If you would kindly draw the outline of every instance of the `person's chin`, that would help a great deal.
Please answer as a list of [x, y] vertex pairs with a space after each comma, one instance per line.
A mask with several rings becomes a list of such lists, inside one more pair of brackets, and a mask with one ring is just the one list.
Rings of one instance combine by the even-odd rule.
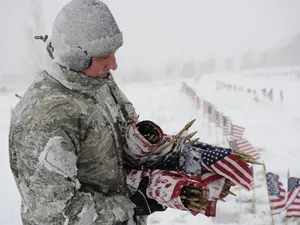
[[103, 78], [107, 77], [108, 73], [104, 74], [98, 74], [97, 77], [102, 78]]
[[109, 72], [109, 71], [105, 73], [98, 73], [97, 77], [104, 78], [108, 76]]

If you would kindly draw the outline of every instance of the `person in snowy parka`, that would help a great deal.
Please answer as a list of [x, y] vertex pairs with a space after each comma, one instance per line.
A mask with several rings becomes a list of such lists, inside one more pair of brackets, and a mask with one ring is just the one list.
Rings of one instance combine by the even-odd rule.
[[[126, 182], [126, 175], [123, 164], [124, 143], [120, 127], [129, 124], [137, 117], [134, 108], [117, 85], [110, 71], [118, 69], [115, 55], [117, 50], [123, 43], [122, 35], [108, 7], [99, 0], [73, 0], [61, 9], [54, 22], [51, 40], [47, 40], [46, 57], [43, 71], [38, 76], [12, 111], [9, 141], [10, 164], [21, 198], [21, 214], [23, 225], [92, 225], [97, 224], [108, 225], [138, 223], [136, 212], [140, 199], [130, 194]], [[149, 206], [152, 212], [166, 209], [154, 201], [153, 205]], [[142, 220], [143, 211], [139, 211]]]

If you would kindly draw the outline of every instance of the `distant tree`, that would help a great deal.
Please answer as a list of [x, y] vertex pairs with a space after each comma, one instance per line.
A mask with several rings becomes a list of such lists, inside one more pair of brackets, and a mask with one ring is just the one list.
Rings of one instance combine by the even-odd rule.
[[150, 76], [150, 74], [146, 72], [146, 70], [139, 66], [138, 65], [135, 69], [135, 70], [132, 76], [131, 77], [132, 82], [137, 82], [150, 81], [157, 78], [158, 77], [154, 77], [154, 75]]
[[269, 57], [267, 53], [265, 52], [261, 52], [263, 53], [260, 53], [258, 62], [258, 66], [267, 66], [269, 61]]
[[166, 78], [167, 77], [169, 77], [173, 75], [174, 77], [176, 65], [175, 64], [173, 61], [168, 61], [165, 65], [164, 70]]
[[242, 63], [241, 68], [244, 69], [248, 69], [254, 67], [255, 63], [255, 56], [253, 52], [249, 50], [245, 52], [244, 53], [242, 57]]
[[192, 61], [186, 62], [184, 63], [182, 67], [181, 76], [186, 78], [193, 77], [195, 76], [196, 66], [195, 67], [195, 62], [191, 60]]
[[225, 60], [225, 66], [226, 70], [231, 71], [233, 70], [234, 66], [234, 62], [232, 57], [227, 57]]
[[207, 73], [211, 73], [215, 71], [217, 66], [217, 63], [216, 58], [210, 55], [207, 60], [202, 63], [200, 67], [201, 74]]
[[214, 72], [216, 70], [217, 66], [217, 61], [215, 57], [211, 56], [210, 57], [208, 60], [208, 69], [210, 73]]

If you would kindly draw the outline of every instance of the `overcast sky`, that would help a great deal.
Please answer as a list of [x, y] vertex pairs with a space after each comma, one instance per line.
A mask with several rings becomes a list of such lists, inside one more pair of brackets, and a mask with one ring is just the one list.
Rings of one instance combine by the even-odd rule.
[[[178, 60], [201, 59], [211, 54], [219, 56], [237, 55], [248, 49], [257, 50], [268, 48], [281, 40], [288, 39], [300, 32], [300, 0], [186, 0], [104, 0], [111, 9], [124, 36], [124, 46], [118, 51], [119, 65], [128, 68], [133, 68], [139, 65], [153, 67], [162, 65], [169, 60]], [[0, 7], [1, 53], [1, 71], [17, 70], [14, 59], [16, 55], [26, 55], [24, 48], [23, 33], [28, 23], [26, 20], [27, 0], [1, 0]], [[42, 2], [45, 16], [45, 31], [51, 35], [51, 24], [59, 9], [68, 1], [57, 0], [47, 1], [37, 1]]]

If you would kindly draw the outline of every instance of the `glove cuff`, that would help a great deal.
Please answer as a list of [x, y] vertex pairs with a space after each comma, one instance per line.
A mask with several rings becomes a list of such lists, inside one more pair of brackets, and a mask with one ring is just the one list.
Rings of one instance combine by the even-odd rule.
[[[161, 144], [163, 140], [163, 132], [161, 128], [157, 125], [154, 123], [150, 121], [144, 121], [137, 123], [135, 120], [129, 127], [125, 135], [125, 140], [126, 146], [125, 151], [132, 159], [137, 160], [141, 160], [142, 157], [146, 156], [152, 151], [158, 148]], [[149, 141], [149, 140], [153, 140], [154, 141]]]
[[200, 188], [204, 191], [205, 195], [209, 195], [209, 191], [202, 182], [198, 179], [187, 174], [179, 172], [168, 171], [154, 170], [151, 175], [151, 177], [146, 193], [148, 197], [155, 200], [162, 205], [165, 206], [185, 211], [190, 211], [194, 215], [200, 213], [204, 214], [205, 210], [198, 212], [191, 211], [184, 206], [180, 196], [181, 191], [182, 187], [192, 185], [196, 187]]

